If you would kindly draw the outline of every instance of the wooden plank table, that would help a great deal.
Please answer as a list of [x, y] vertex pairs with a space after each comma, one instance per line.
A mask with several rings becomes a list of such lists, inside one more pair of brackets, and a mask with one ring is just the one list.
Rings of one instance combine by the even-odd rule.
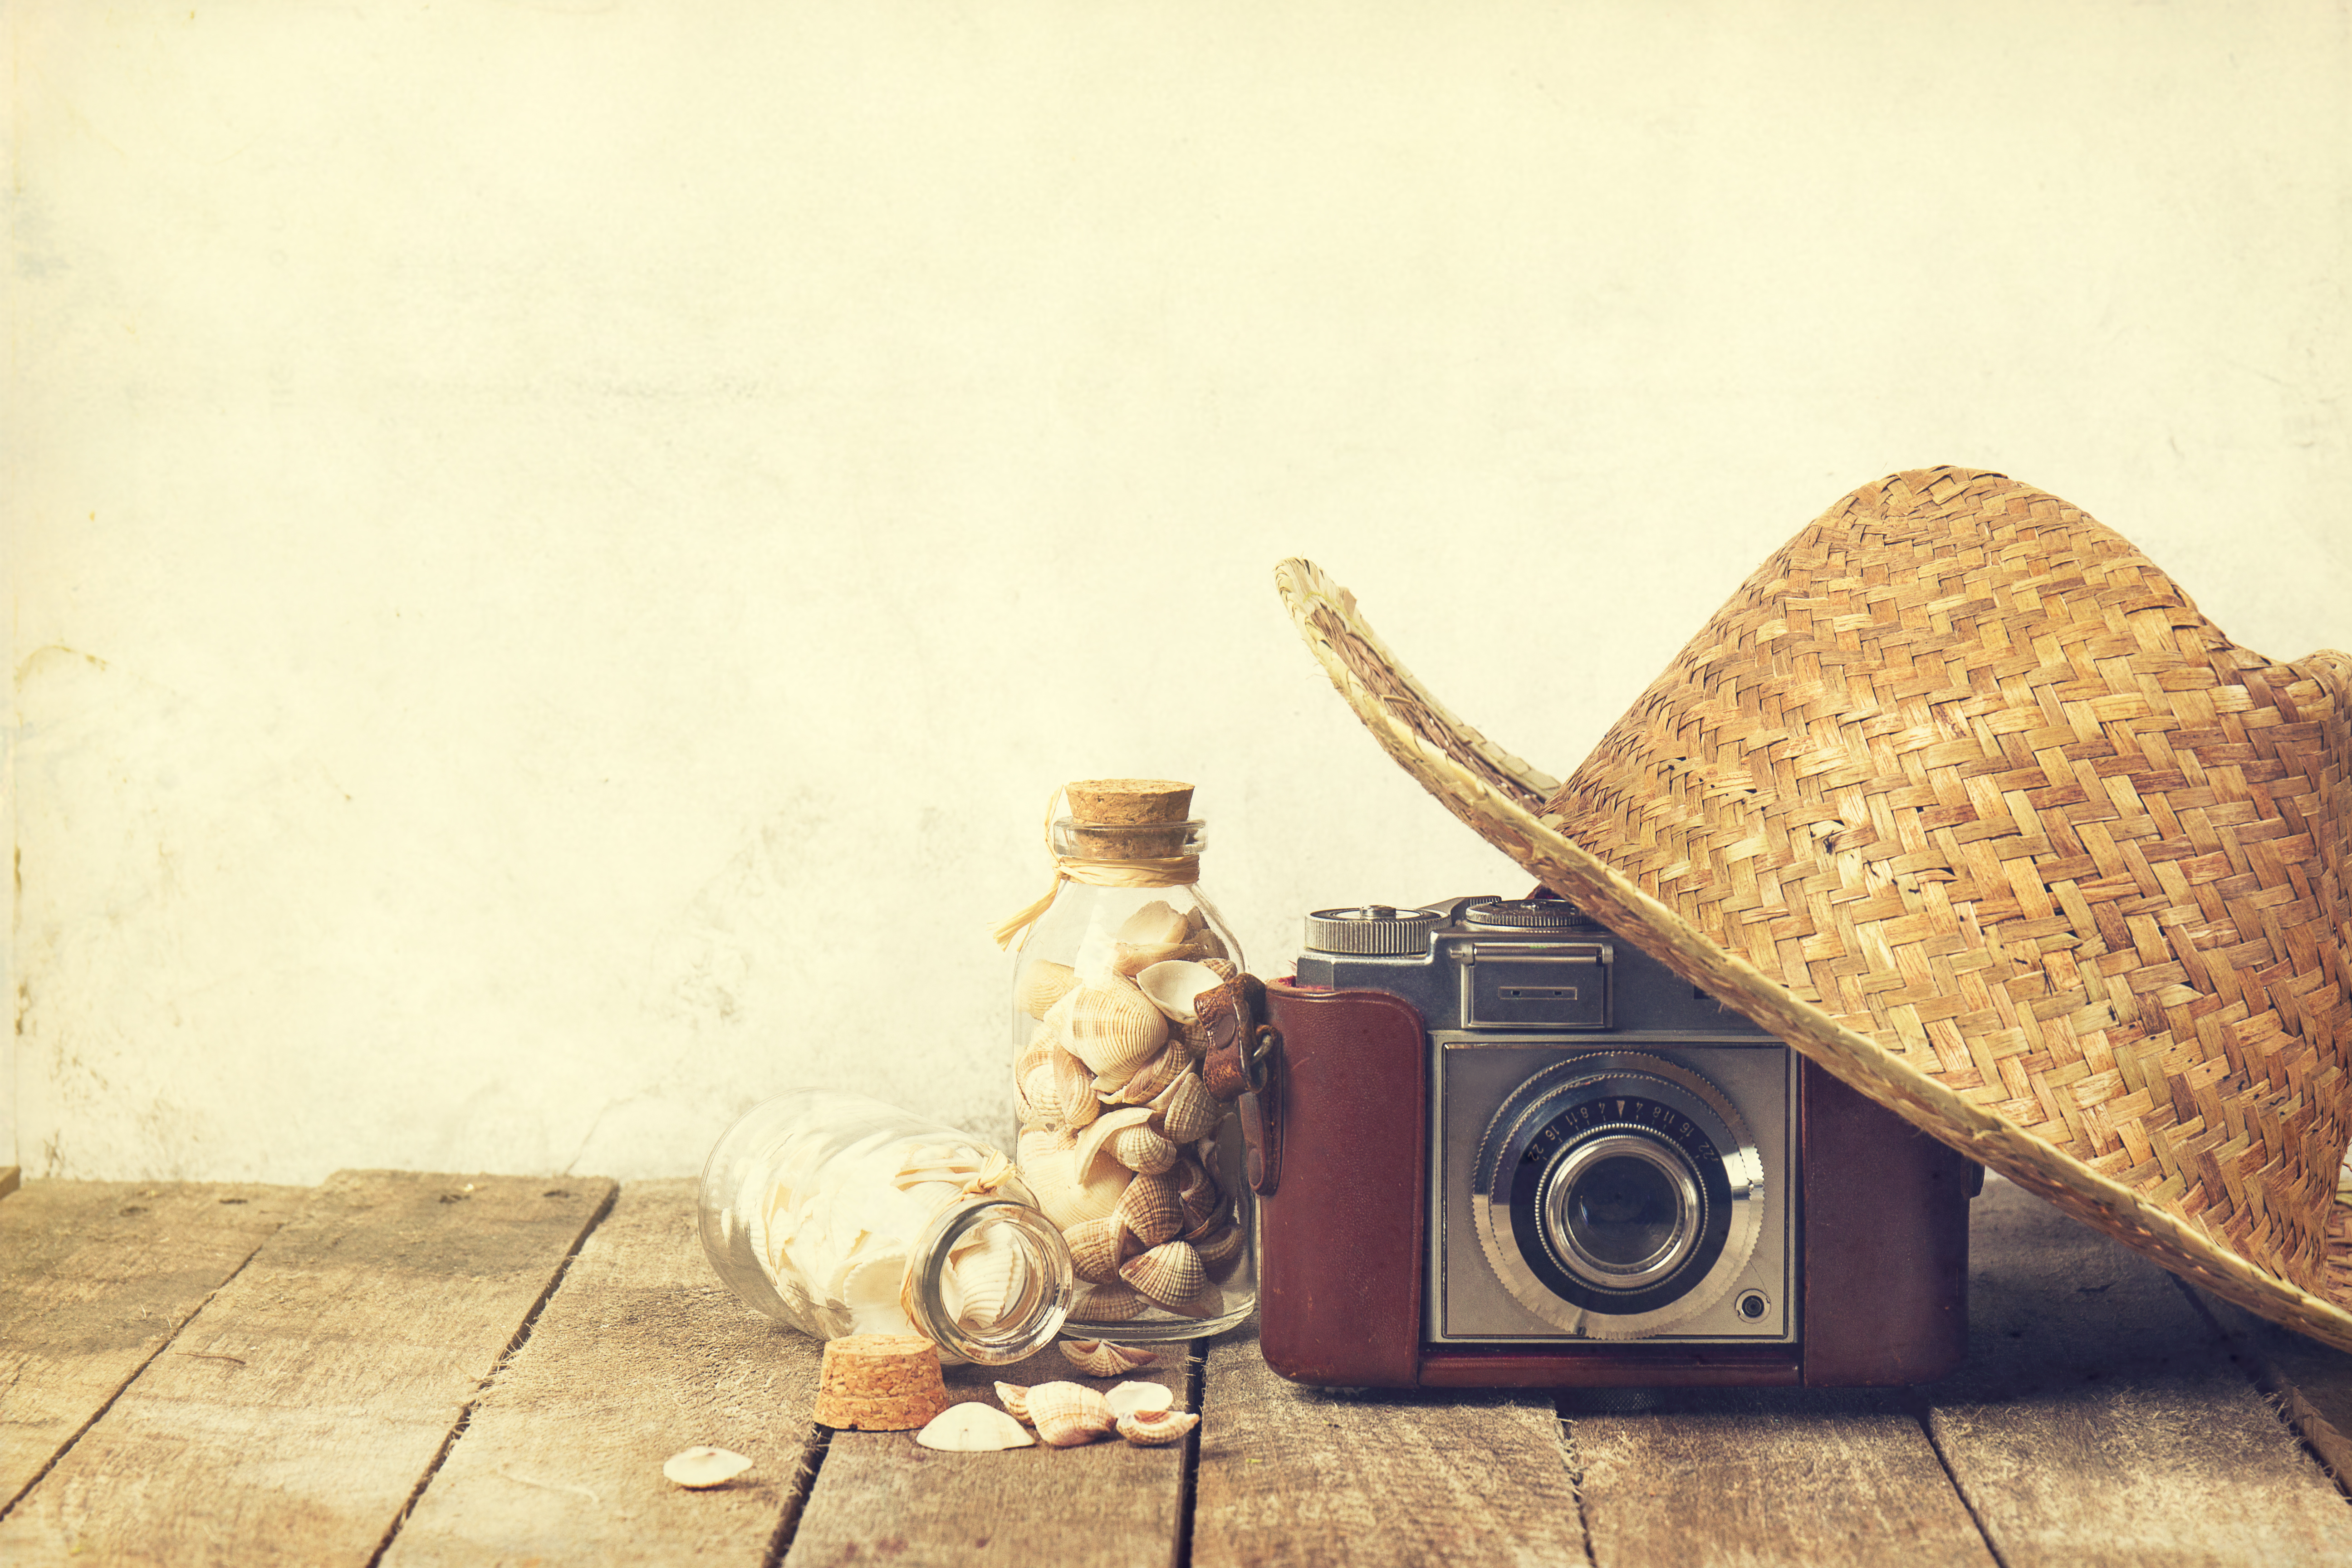
[[[1247, 1330], [1190, 1347], [1161, 1375], [1203, 1422], [1184, 1446], [937, 1454], [901, 1434], [827, 1433], [809, 1422], [819, 1347], [736, 1304], [700, 1258], [690, 1184], [376, 1173], [343, 1173], [317, 1188], [30, 1182], [0, 1202], [0, 1563], [481, 1564], [645, 1563], [1162, 1565], [1486, 1563], [2352, 1563], [2352, 1508], [2328, 1469], [2351, 1455], [2352, 1360], [2226, 1310], [2001, 1182], [1991, 1183], [1974, 1216], [1971, 1358], [1953, 1379], [1916, 1390], [1391, 1394], [1298, 1389], [1268, 1373]], [[738, 1449], [756, 1467], [726, 1488], [688, 1493], [660, 1478], [663, 1458], [698, 1442]], [[950, 1369], [952, 1394], [1075, 1375], [1051, 1352], [1016, 1369]]]

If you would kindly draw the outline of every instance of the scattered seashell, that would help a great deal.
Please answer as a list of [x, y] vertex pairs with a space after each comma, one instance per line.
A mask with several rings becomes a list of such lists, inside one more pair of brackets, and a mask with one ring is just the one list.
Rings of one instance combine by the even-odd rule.
[[1113, 1435], [1117, 1424], [1102, 1394], [1079, 1384], [1052, 1381], [1029, 1388], [1027, 1397], [1028, 1415], [1041, 1442], [1055, 1447], [1077, 1446]]
[[1166, 1137], [1178, 1143], [1191, 1143], [1213, 1131], [1222, 1112], [1195, 1071], [1187, 1069], [1150, 1102], [1154, 1114], [1151, 1121]]
[[1160, 1173], [1139, 1175], [1129, 1184], [1116, 1210], [1116, 1220], [1145, 1248], [1177, 1238], [1184, 1226], [1183, 1209], [1174, 1183]]
[[1078, 983], [1076, 972], [1070, 966], [1043, 958], [1033, 960], [1023, 968], [1015, 988], [1015, 1003], [1027, 1016], [1041, 1019]]
[[1199, 1425], [1199, 1415], [1172, 1410], [1139, 1412], [1116, 1417], [1118, 1434], [1129, 1443], [1140, 1446], [1165, 1446], [1180, 1441]]
[[995, 1391], [1004, 1410], [1018, 1420], [1028, 1421], [1027, 1388], [998, 1381], [994, 1385]]
[[916, 1433], [917, 1443], [930, 1448], [950, 1451], [992, 1451], [1034, 1445], [1036, 1439], [1018, 1421], [1005, 1412], [979, 1402], [966, 1402], [950, 1406]]
[[1173, 1405], [1173, 1393], [1163, 1384], [1129, 1381], [1117, 1384], [1105, 1394], [1106, 1404], [1115, 1417], [1139, 1413], [1166, 1411]]
[[1115, 1377], [1157, 1364], [1160, 1359], [1157, 1352], [1134, 1347], [1122, 1346], [1105, 1341], [1080, 1340], [1061, 1342], [1059, 1348], [1065, 1359], [1080, 1371], [1096, 1377]]
[[693, 1489], [701, 1489], [721, 1485], [750, 1469], [754, 1462], [749, 1458], [718, 1447], [696, 1446], [680, 1451], [668, 1458], [662, 1467], [664, 1476], [677, 1485]]
[[1144, 905], [1130, 915], [1111, 933], [1114, 941], [1129, 943], [1177, 944], [1186, 941], [1191, 929], [1186, 913], [1176, 910], [1165, 900], [1156, 900]]
[[1179, 1239], [1151, 1247], [1120, 1267], [1120, 1279], [1150, 1301], [1171, 1310], [1192, 1301], [1208, 1283], [1205, 1269], [1192, 1246]]
[[1219, 976], [1206, 965], [1195, 961], [1173, 960], [1152, 964], [1136, 976], [1138, 988], [1167, 1018], [1180, 1025], [1192, 1022], [1195, 1015], [1194, 1002], [1198, 995], [1223, 984]]
[[1117, 1268], [1137, 1249], [1129, 1247], [1129, 1231], [1117, 1213], [1066, 1226], [1064, 1234], [1077, 1278], [1094, 1283], [1109, 1283], [1117, 1279]]
[[1063, 1047], [1082, 1060], [1094, 1074], [1125, 1076], [1160, 1049], [1168, 1037], [1168, 1020], [1129, 981], [1120, 980], [1109, 984], [1079, 987], [1061, 1005], [1069, 1007], [1063, 1018]]
[[1146, 1125], [1120, 1129], [1108, 1142], [1109, 1151], [1119, 1164], [1140, 1174], [1158, 1174], [1172, 1169], [1180, 1153], [1177, 1146], [1159, 1132]]

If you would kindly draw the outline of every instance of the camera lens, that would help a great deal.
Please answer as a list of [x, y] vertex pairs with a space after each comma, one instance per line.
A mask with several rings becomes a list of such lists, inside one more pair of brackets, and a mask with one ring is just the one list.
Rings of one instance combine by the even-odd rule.
[[1631, 1269], [1652, 1260], [1672, 1239], [1682, 1219], [1676, 1191], [1664, 1173], [1645, 1160], [1620, 1155], [1600, 1161], [1583, 1173], [1570, 1193], [1565, 1205], [1567, 1228], [1579, 1249], [1604, 1264]]
[[1617, 1131], [1574, 1144], [1558, 1161], [1545, 1186], [1542, 1207], [1552, 1251], [1572, 1273], [1602, 1289], [1629, 1289], [1645, 1287], [1667, 1276], [1686, 1258], [1697, 1236], [1705, 1202], [1696, 1171], [1676, 1147], [1643, 1131]]

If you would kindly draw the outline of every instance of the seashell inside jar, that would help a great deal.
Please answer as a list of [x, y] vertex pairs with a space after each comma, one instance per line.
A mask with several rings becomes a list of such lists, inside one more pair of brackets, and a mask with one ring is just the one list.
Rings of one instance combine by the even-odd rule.
[[1204, 1088], [1194, 1000], [1242, 971], [1240, 947], [1198, 884], [1204, 825], [1190, 817], [1191, 786], [1159, 780], [1097, 780], [1066, 785], [1071, 814], [1052, 822], [1048, 836], [1057, 874], [1053, 893], [1033, 912], [1013, 958], [1012, 1022], [1017, 1163], [1044, 1214], [1065, 1231], [1081, 1284], [1064, 1334], [1139, 1345], [1200, 1337], [1242, 1322], [1255, 1307], [1254, 1211], [1244, 1179], [1239, 1121]]

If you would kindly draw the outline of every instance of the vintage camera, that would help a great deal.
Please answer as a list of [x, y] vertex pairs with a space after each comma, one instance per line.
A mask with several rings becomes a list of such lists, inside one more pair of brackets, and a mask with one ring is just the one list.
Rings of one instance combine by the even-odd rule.
[[1367, 1386], [1898, 1385], [1943, 1376], [1964, 1352], [1968, 1204], [1979, 1168], [1868, 1100], [1561, 900], [1465, 898], [1414, 910], [1370, 905], [1311, 914], [1295, 979], [1267, 986], [1271, 1042], [1246, 1121], [1262, 1223], [1261, 1345], [1275, 1371], [1304, 1384]]

